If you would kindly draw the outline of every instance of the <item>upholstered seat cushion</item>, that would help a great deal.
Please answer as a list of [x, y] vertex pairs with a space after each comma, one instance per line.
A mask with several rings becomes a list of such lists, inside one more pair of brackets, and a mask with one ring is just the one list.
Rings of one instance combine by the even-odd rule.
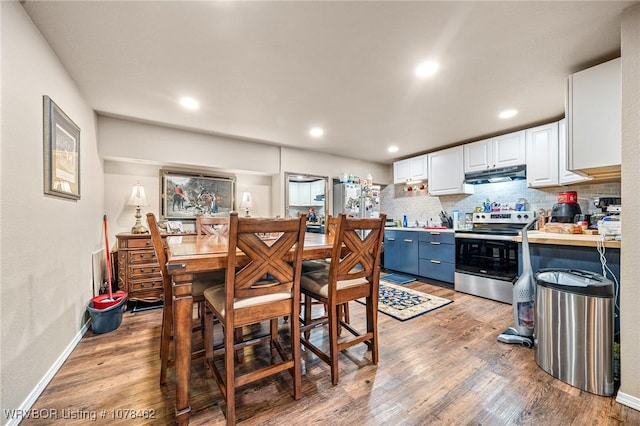
[[192, 286], [192, 294], [195, 296], [200, 296], [204, 294], [205, 290], [213, 286], [220, 286], [224, 287], [225, 279], [225, 270], [221, 271], [217, 271], [199, 274], [195, 274]]
[[325, 260], [324, 258], [319, 260], [310, 260], [302, 262], [302, 267], [301, 274], [307, 274], [320, 272], [326, 270], [330, 265], [330, 259]]
[[[266, 295], [243, 298], [236, 298], [234, 302], [234, 309], [240, 309], [261, 304], [266, 303], [289, 299], [291, 298], [291, 291], [285, 291]], [[208, 303], [212, 305], [224, 318], [225, 314], [225, 286], [214, 286], [204, 291], [204, 296]]]
[[[301, 276], [301, 288], [306, 289], [313, 293], [318, 294], [324, 297], [328, 297], [328, 270], [314, 273], [311, 273]], [[366, 278], [360, 278], [356, 279], [337, 281], [337, 289], [340, 290], [353, 286], [355, 286], [368, 283], [367, 282]]]

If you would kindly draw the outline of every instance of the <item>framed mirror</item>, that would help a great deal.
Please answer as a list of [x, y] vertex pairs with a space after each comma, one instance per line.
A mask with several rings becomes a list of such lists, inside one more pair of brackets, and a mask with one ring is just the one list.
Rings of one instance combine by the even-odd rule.
[[286, 217], [296, 217], [301, 213], [307, 214], [307, 232], [311, 232], [324, 233], [324, 220], [329, 208], [328, 201], [328, 177], [297, 173], [286, 172], [285, 203], [285, 213]]

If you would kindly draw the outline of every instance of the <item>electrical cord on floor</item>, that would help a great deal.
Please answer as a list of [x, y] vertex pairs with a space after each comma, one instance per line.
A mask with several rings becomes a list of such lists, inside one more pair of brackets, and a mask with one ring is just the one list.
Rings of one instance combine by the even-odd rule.
[[620, 306], [619, 308], [618, 301], [619, 283], [615, 275], [608, 266], [605, 254], [606, 250], [605, 245], [605, 238], [603, 234], [601, 237], [596, 239], [597, 250], [599, 254], [600, 260], [602, 267], [602, 274], [604, 278], [607, 278], [607, 271], [611, 276], [612, 280], [614, 283], [614, 304], [617, 311], [619, 312]]

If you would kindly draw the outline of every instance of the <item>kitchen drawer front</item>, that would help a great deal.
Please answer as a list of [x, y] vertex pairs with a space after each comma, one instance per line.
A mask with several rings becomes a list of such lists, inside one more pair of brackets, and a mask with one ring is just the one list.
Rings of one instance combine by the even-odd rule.
[[138, 250], [134, 251], [128, 251], [128, 261], [130, 264], [143, 263], [148, 263], [153, 262], [157, 263], [157, 259], [154, 250]]
[[455, 238], [454, 233], [446, 232], [431, 231], [429, 232], [419, 232], [419, 242], [438, 242], [442, 244], [455, 244]]
[[163, 283], [161, 278], [147, 278], [149, 279], [131, 280], [129, 283], [131, 292], [136, 293], [140, 291], [153, 290], [158, 290], [162, 289], [162, 285]]
[[161, 277], [161, 272], [160, 267], [157, 263], [155, 264], [146, 264], [128, 265], [128, 279], [133, 280], [140, 278], [152, 278]]
[[442, 244], [436, 241], [430, 242], [419, 242], [419, 258], [422, 259], [428, 259], [426, 260], [434, 259], [450, 263], [454, 263], [455, 259], [455, 245], [451, 244]]
[[388, 230], [384, 230], [384, 236], [385, 240], [389, 239], [393, 241], [394, 240], [400, 241], [401, 240], [405, 240], [408, 242], [414, 242], [418, 241], [418, 231], [408, 231]]
[[454, 263], [444, 262], [436, 260], [423, 259], [419, 259], [419, 276], [437, 280], [453, 284], [454, 280], [455, 267]]

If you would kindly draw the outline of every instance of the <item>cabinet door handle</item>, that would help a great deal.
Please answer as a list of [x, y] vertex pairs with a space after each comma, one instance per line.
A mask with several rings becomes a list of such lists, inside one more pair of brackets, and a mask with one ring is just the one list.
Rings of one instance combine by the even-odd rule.
[[410, 243], [413, 241], [410, 239], [404, 239], [404, 242]]
[[395, 241], [395, 238], [392, 238], [390, 237], [386, 239], [389, 241]]
[[430, 232], [431, 235], [439, 235], [442, 233], [438, 232]]
[[438, 245], [442, 244], [439, 242], [434, 241], [430, 242], [432, 245]]
[[430, 260], [431, 263], [435, 264], [439, 264], [442, 262], [438, 260]]

